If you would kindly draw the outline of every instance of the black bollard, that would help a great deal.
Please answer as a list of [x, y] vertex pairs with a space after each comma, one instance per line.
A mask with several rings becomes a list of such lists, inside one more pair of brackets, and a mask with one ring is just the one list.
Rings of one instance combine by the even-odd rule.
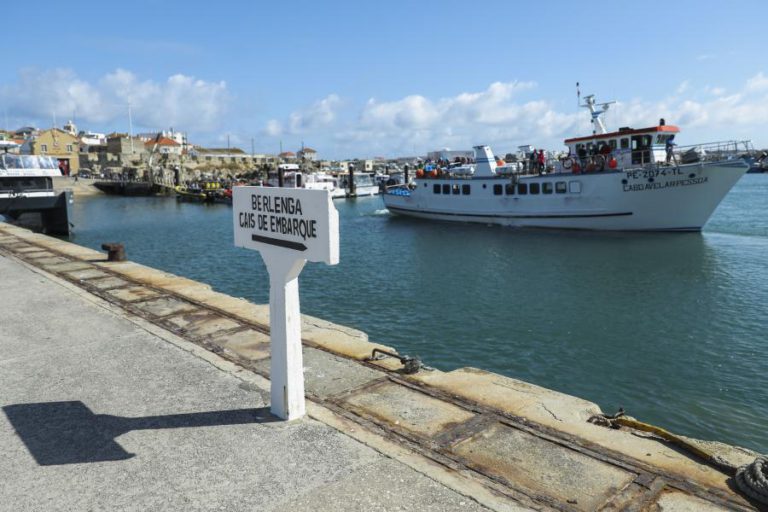
[[105, 243], [100, 247], [104, 250], [108, 251], [108, 261], [115, 262], [126, 261], [125, 250], [124, 245], [120, 243]]

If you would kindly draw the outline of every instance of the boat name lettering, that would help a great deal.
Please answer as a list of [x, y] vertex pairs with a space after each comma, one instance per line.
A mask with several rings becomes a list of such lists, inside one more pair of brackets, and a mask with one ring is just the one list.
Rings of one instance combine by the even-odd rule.
[[256, 194], [251, 194], [251, 201], [252, 209], [259, 212], [278, 213], [283, 213], [291, 215], [303, 215], [300, 199], [290, 197], [275, 197]]
[[650, 190], [654, 190], [673, 187], [678, 187], [694, 185], [705, 183], [708, 181], [708, 177], [699, 177], [695, 178], [665, 182], [644, 183], [632, 184], [627, 184], [623, 186], [623, 192], [629, 192]]
[[684, 174], [682, 170], [678, 168], [665, 168], [661, 169], [649, 169], [627, 170], [626, 173], [627, 178], [632, 179], [642, 179], [655, 178], [659, 176], [669, 176], [682, 175]]

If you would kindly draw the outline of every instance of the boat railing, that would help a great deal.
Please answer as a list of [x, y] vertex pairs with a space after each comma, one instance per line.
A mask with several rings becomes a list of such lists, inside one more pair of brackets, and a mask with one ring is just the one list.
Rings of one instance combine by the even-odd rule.
[[680, 164], [694, 163], [704, 161], [710, 162], [714, 161], [731, 160], [741, 158], [753, 159], [754, 155], [754, 151], [750, 141], [727, 140], [729, 141], [719, 141], [680, 146], [674, 146], [673, 152], [675, 163]]

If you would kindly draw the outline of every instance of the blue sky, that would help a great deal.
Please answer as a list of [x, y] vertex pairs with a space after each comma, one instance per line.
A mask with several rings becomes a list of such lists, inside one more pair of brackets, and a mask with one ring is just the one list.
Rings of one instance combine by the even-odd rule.
[[575, 82], [581, 82], [583, 92], [618, 101], [606, 118], [609, 127], [651, 125], [661, 117], [682, 127], [679, 144], [748, 137], [759, 146], [768, 146], [768, 69], [765, 31], [768, 3], [744, 1], [613, 2], [412, 1], [358, 2], [215, 2], [133, 1], [128, 3], [38, 2], [34, 10], [17, 3], [4, 11], [4, 71], [0, 76], [0, 103], [4, 127], [51, 126], [55, 115], [59, 126], [74, 115], [78, 127], [98, 131], [128, 131], [127, 104], [131, 104], [134, 132], [172, 127], [189, 133], [192, 143], [222, 147], [228, 140], [250, 152], [252, 138], [257, 152], [296, 150], [303, 142], [328, 159], [416, 154], [445, 147], [459, 149], [486, 142], [501, 154], [523, 143], [559, 150], [565, 137], [589, 133], [588, 116], [576, 107]]

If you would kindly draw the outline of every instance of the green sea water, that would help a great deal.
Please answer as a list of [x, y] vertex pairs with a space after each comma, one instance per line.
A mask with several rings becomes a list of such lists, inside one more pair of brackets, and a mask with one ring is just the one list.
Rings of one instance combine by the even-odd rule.
[[[391, 216], [378, 197], [335, 202], [340, 214], [341, 263], [334, 267], [308, 263], [300, 278], [302, 312], [367, 331], [371, 339], [397, 348], [402, 353], [419, 356], [429, 365], [445, 370], [471, 365], [594, 401], [609, 413], [623, 406], [631, 415], [682, 434], [731, 443], [768, 453], [768, 175], [745, 175], [725, 199], [702, 233], [644, 234], [517, 230], [503, 227], [422, 221]], [[124, 242], [131, 260], [211, 284], [216, 290], [261, 303], [268, 302], [268, 279], [259, 253], [233, 247], [231, 207], [180, 203], [171, 198], [100, 197], [76, 199], [73, 242], [98, 249], [103, 242]]]

